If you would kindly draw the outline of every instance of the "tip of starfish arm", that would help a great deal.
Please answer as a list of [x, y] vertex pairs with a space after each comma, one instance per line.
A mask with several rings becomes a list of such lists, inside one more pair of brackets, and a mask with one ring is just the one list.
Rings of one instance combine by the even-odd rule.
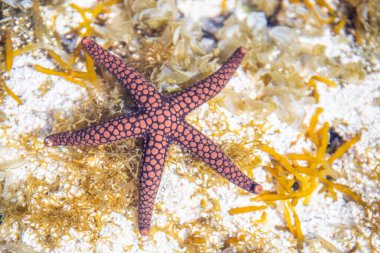
[[140, 229], [140, 234], [143, 236], [147, 236], [149, 233], [149, 229], [145, 228], [140, 228], [139, 231]]
[[260, 194], [262, 192], [263, 188], [260, 184], [253, 184], [251, 187], [251, 191], [256, 194]]
[[44, 141], [45, 146], [48, 146], [49, 147], [54, 145], [54, 141], [49, 137], [46, 137]]
[[87, 36], [83, 38], [82, 41], [82, 45], [84, 46], [88, 46], [92, 43], [92, 39], [89, 37]]
[[245, 54], [247, 50], [245, 49], [247, 48], [241, 47], [239, 48], [241, 53], [244, 54]]

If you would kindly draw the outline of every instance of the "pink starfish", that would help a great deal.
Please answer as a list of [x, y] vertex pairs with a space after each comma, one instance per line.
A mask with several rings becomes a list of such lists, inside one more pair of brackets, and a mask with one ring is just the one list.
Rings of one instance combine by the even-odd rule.
[[83, 47], [95, 61], [107, 69], [130, 93], [138, 108], [138, 112], [129, 114], [83, 129], [70, 132], [59, 133], [48, 136], [45, 140], [45, 146], [70, 146], [99, 145], [129, 138], [144, 138], [144, 154], [140, 173], [138, 226], [141, 234], [146, 236], [149, 232], [152, 214], [156, 195], [158, 191], [166, 156], [171, 143], [177, 144], [189, 150], [221, 175], [236, 185], [247, 191], [257, 194], [262, 191], [262, 186], [258, 184], [245, 175], [223, 152], [220, 148], [204, 135], [186, 122], [185, 118], [188, 113], [209, 100], [221, 91], [231, 78], [244, 57], [246, 50], [242, 48], [237, 49], [229, 59], [224, 63], [220, 69], [205, 79], [182, 91], [166, 96], [157, 91], [154, 86], [134, 69], [119, 58], [106, 50], [87, 37], [82, 40]]

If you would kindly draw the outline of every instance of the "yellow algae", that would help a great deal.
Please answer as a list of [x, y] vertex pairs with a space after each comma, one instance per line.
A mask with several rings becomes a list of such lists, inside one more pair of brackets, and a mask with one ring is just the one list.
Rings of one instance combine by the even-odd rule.
[[[103, 9], [105, 6], [104, 2], [102, 3], [101, 3], [95, 6], [95, 8], [91, 9], [89, 10], [91, 11], [89, 11], [93, 19], [95, 19], [103, 10]], [[114, 1], [112, 4], [111, 2], [111, 5], [115, 3]]]
[[67, 70], [71, 69], [69, 65], [61, 59], [62, 58], [53, 51], [54, 50], [47, 49], [48, 55], [54, 59], [55, 61], [59, 63], [62, 68]]
[[304, 2], [307, 8], [312, 9], [313, 9], [314, 5], [313, 4], [310, 0], [304, 0]]
[[[315, 3], [317, 6], [321, 7], [325, 7], [328, 11], [327, 17], [321, 17], [319, 13], [323, 11], [316, 8], [315, 8], [314, 4], [309, 0], [305, 0], [303, 1], [305, 5], [311, 13], [313, 17], [317, 20], [320, 25], [331, 24], [334, 20], [336, 16], [336, 11], [329, 3], [324, 0], [316, 0]], [[298, 0], [297, 2], [294, 3], [298, 3]]]
[[96, 80], [96, 76], [94, 62], [92, 58], [87, 54], [89, 53], [85, 53], [86, 63], [86, 67], [88, 75], [90, 80], [92, 81]]
[[69, 76], [63, 76], [63, 78], [70, 82], [71, 82], [85, 88], [86, 87], [88, 86], [83, 82], [74, 78], [73, 78]]
[[324, 171], [317, 171], [315, 170], [311, 167], [307, 167], [295, 166], [294, 168], [300, 173], [306, 174], [310, 176], [321, 176], [325, 175]]
[[[110, 0], [110, 1], [98, 3], [95, 7], [91, 8], [84, 8], [80, 7], [74, 3], [70, 3], [70, 6], [80, 14], [83, 20], [79, 25], [73, 29], [80, 32], [79, 33], [83, 36], [89, 36], [92, 34], [96, 34], [101, 37], [103, 37], [103, 35], [95, 30], [91, 25], [101, 13], [106, 11], [105, 7], [109, 7], [116, 4], [117, 4], [123, 1], [117, 0]], [[88, 19], [87, 14], [89, 14], [89, 18]], [[69, 62], [72, 63], [76, 60], [74, 59], [74, 61]], [[84, 30], [83, 32], [81, 31]]]
[[235, 237], [236, 236], [230, 237], [229, 237], [224, 241], [224, 245], [225, 247], [229, 247], [236, 244], [243, 243], [246, 241], [247, 237], [243, 234], [240, 235]]
[[59, 46], [61, 45], [61, 41], [60, 36], [57, 30], [56, 31], [57, 18], [60, 12], [58, 9], [55, 15], [53, 15], [52, 19], [52, 23], [50, 27], [50, 30], [52, 30], [54, 35], [54, 38]]
[[298, 154], [293, 153], [285, 155], [291, 160], [302, 160], [306, 161], [310, 163], [319, 163], [323, 161], [320, 158], [312, 156], [308, 154]]
[[81, 16], [83, 20], [84, 23], [90, 23], [90, 22], [87, 17], [86, 14], [86, 13], [88, 9], [80, 7], [74, 3], [70, 3], [70, 5], [69, 6], [76, 10]]
[[298, 179], [302, 180], [302, 178], [299, 174], [292, 166], [289, 161], [286, 157], [281, 155], [278, 153], [272, 148], [266, 145], [263, 145], [259, 148], [263, 151], [269, 154], [277, 161], [287, 170], [291, 173]]
[[227, 0], [222, 0], [221, 3], [221, 9], [222, 15], [225, 15], [227, 10]]
[[202, 245], [206, 244], [206, 239], [202, 237], [195, 235], [193, 235], [189, 237], [188, 236], [187, 241], [195, 245]]
[[246, 207], [233, 208], [229, 210], [229, 214], [233, 215], [238, 214], [249, 212], [263, 210], [267, 208], [267, 206], [244, 206]]
[[331, 87], [337, 87], [337, 84], [331, 80], [321, 76], [315, 75], [313, 75], [309, 80], [308, 84], [313, 90], [313, 94], [315, 98], [317, 103], [319, 103], [320, 97], [320, 96], [317, 89], [317, 85], [316, 81], [325, 83], [327, 85]]
[[318, 22], [322, 25], [326, 24], [330, 24], [333, 23], [334, 19], [334, 17], [332, 16], [325, 18], [321, 17], [315, 10], [311, 13], [313, 13], [313, 15]]
[[346, 152], [355, 144], [360, 140], [361, 136], [361, 134], [359, 134], [353, 137], [353, 138], [346, 142], [336, 150], [334, 154], [329, 158], [327, 162], [331, 165], [336, 159], [338, 159]]
[[82, 48], [81, 44], [80, 42], [73, 52], [71, 57], [68, 63], [69, 66], [73, 66], [75, 62], [79, 55]]
[[286, 201], [283, 201], [284, 211], [285, 220], [288, 228], [290, 232], [294, 235], [295, 235], [295, 230], [292, 223], [290, 214], [288, 206], [290, 205], [290, 203]]
[[[89, 235], [90, 240], [97, 238], [98, 232], [104, 224], [102, 217], [114, 211], [128, 210], [128, 205], [135, 206], [137, 202], [136, 194], [137, 190], [137, 173], [140, 158], [139, 149], [134, 148], [134, 141], [127, 141], [118, 145], [111, 145], [95, 148], [71, 148], [67, 150], [48, 149], [34, 136], [22, 135], [17, 142], [12, 142], [7, 145], [19, 148], [43, 167], [50, 166], [51, 162], [46, 161], [47, 157], [62, 164], [64, 169], [58, 174], [60, 179], [51, 184], [36, 178], [32, 175], [27, 178], [22, 188], [15, 186], [9, 190], [11, 195], [21, 191], [25, 196], [29, 196], [25, 201], [25, 205], [21, 208], [5, 200], [2, 210], [4, 210], [6, 225], [21, 219], [28, 223], [27, 227], [36, 233], [38, 242], [50, 248], [58, 246], [63, 235], [69, 235], [69, 231], [73, 228], [79, 231], [86, 231]], [[106, 97], [106, 101], [101, 101], [90, 99], [72, 111], [72, 117], [68, 118], [55, 117], [54, 131], [66, 131], [69, 126], [83, 127], [92, 122], [97, 122], [104, 117], [103, 113], [107, 110], [106, 115], [121, 113], [116, 105], [120, 102], [118, 97]], [[86, 194], [74, 195], [70, 193], [71, 186]], [[56, 198], [56, 193], [61, 193], [63, 197]], [[44, 153], [43, 158], [38, 154]], [[69, 188], [62, 186], [68, 184]]]
[[364, 39], [362, 33], [362, 27], [361, 22], [358, 16], [356, 16], [354, 20], [355, 32], [354, 36], [356, 41], [359, 45], [362, 45], [364, 43]]
[[257, 222], [262, 223], [266, 221], [267, 219], [267, 213], [265, 212], [263, 212], [259, 220], [257, 220]]
[[273, 167], [268, 167], [264, 168], [269, 172], [272, 174], [271, 175], [277, 179], [279, 184], [288, 192], [290, 192], [290, 187], [288, 181], [281, 176], [280, 177], [281, 170], [282, 170], [280, 166], [275, 166]]
[[321, 76], [315, 75], [311, 77], [312, 80], [316, 80], [317, 81], [322, 82], [331, 87], [337, 87], [338, 85], [333, 81], [327, 78]]
[[36, 44], [32, 43], [34, 44], [29, 44], [21, 48], [14, 50], [13, 55], [14, 57], [19, 56], [26, 53], [31, 52], [39, 48], [39, 44]]
[[[252, 201], [263, 201], [268, 204], [275, 201], [283, 201], [284, 205], [284, 215], [288, 229], [297, 239], [297, 245], [299, 249], [302, 248], [304, 237], [302, 232], [299, 218], [293, 207], [297, 204], [299, 199], [304, 198], [302, 203], [306, 205], [310, 203], [312, 194], [320, 184], [324, 185], [329, 195], [335, 200], [338, 199], [335, 190], [340, 191], [347, 195], [359, 204], [364, 205], [365, 203], [361, 198], [346, 186], [334, 183], [325, 179], [325, 175], [331, 175], [335, 177], [341, 176], [333, 170], [330, 165], [334, 160], [338, 158], [360, 139], [360, 135], [358, 135], [343, 145], [328, 159], [327, 148], [329, 141], [329, 125], [326, 121], [320, 129], [316, 128], [319, 116], [323, 110], [318, 107], [311, 119], [305, 133], [305, 137], [309, 137], [315, 145], [316, 151], [310, 151], [304, 148], [302, 153], [291, 153], [284, 156], [278, 153], [272, 148], [267, 145], [260, 145], [259, 148], [263, 151], [271, 155], [273, 159], [270, 165], [264, 168], [277, 180], [277, 188], [276, 192], [264, 192], [255, 198], [251, 198]], [[294, 178], [300, 179], [300, 189], [294, 188], [288, 188], [297, 182]], [[300, 166], [299, 160], [308, 162], [308, 166]], [[294, 170], [298, 173], [299, 177], [294, 174]], [[292, 214], [294, 223], [292, 223], [291, 213]], [[304, 178], [300, 174], [305, 174]]]
[[42, 41], [43, 37], [45, 30], [44, 32], [43, 20], [41, 15], [40, 6], [39, 0], [33, 0], [33, 5], [32, 9], [33, 13], [34, 29], [34, 31], [36, 38], [40, 41]]
[[285, 200], [290, 199], [293, 197], [289, 195], [272, 194], [261, 194], [257, 197], [252, 199], [252, 200], [257, 201], [270, 201]]
[[333, 30], [335, 34], [339, 34], [345, 26], [347, 20], [347, 16], [345, 14], [341, 19], [333, 28]]
[[6, 71], [11, 71], [13, 63], [14, 53], [12, 44], [11, 31], [9, 30], [7, 30], [5, 34], [5, 47], [6, 65]]
[[34, 64], [34, 68], [35, 70], [44, 74], [50, 75], [63, 76], [68, 76], [69, 74], [65, 72], [58, 71], [51, 69], [43, 67], [40, 65], [36, 64], [35, 66]]
[[360, 45], [362, 45], [364, 42], [363, 36], [361, 32], [362, 31], [356, 30], [355, 33], [354, 37], [355, 37], [356, 42]]
[[23, 104], [22, 100], [7, 86], [4, 80], [0, 77], [0, 85], [9, 96], [15, 100], [18, 104], [19, 105]]
[[90, 77], [88, 72], [74, 71], [69, 71], [71, 77], [76, 78], [86, 79], [90, 79], [92, 77]]
[[327, 188], [328, 193], [330, 194], [334, 201], [338, 200], [337, 199], [337, 196], [335, 191], [333, 187], [329, 186]]
[[351, 197], [354, 201], [358, 203], [358, 204], [365, 205], [365, 203], [361, 198], [360, 196], [355, 193], [350, 189], [346, 186], [342, 185], [343, 184], [334, 183], [324, 178], [320, 178], [321, 182], [322, 182], [328, 186], [331, 187], [335, 188], [335, 189], [340, 191]]
[[96, 79], [96, 75], [94, 71], [94, 64], [92, 60], [91, 61], [88, 65], [89, 68], [93, 68], [91, 69], [89, 74], [89, 72], [85, 72], [75, 71], [71, 69], [70, 65], [61, 60], [59, 56], [54, 52], [52, 50], [48, 50], [48, 54], [60, 64], [63, 69], [68, 72], [60, 71], [58, 71], [40, 66], [39, 64], [34, 65], [35, 70], [48, 75], [52, 75], [61, 76], [68, 81], [76, 84], [82, 87], [86, 87], [85, 83], [79, 80], [75, 79], [76, 78], [89, 79], [93, 81], [94, 75]]
[[201, 200], [200, 204], [202, 208], [206, 208], [207, 204], [206, 200], [205, 199], [201, 199]]
[[323, 162], [323, 159], [325, 155], [329, 141], [329, 124], [326, 122], [321, 129], [321, 133], [320, 144], [319, 149], [318, 147], [317, 158], [318, 160]]
[[317, 5], [324, 7], [326, 7], [329, 11], [333, 13], [334, 11], [335, 13], [335, 9], [329, 4], [324, 0], [317, 0], [315, 1]]
[[323, 109], [321, 108], [317, 108], [315, 112], [310, 121], [309, 126], [306, 131], [307, 136], [314, 142], [314, 144], [318, 146], [319, 145], [319, 141], [315, 133], [315, 129], [318, 122], [319, 116], [323, 111]]
[[318, 185], [316, 181], [317, 180], [312, 180], [304, 187], [309, 186], [306, 190], [297, 192], [290, 193], [289, 195], [279, 194], [271, 193], [267, 193], [261, 194], [255, 198], [252, 198], [253, 201], [269, 201], [286, 200], [298, 198], [302, 198], [310, 195], [316, 189]]
[[288, 205], [293, 214], [294, 220], [295, 231], [297, 239], [297, 246], [300, 250], [302, 248], [303, 244], [304, 236], [302, 232], [300, 221], [296, 212], [295, 211], [294, 207], [288, 202]]
[[316, 180], [314, 179], [316, 178], [311, 178], [308, 185], [309, 186], [306, 190], [298, 192], [292, 193], [291, 195], [298, 198], [301, 198], [309, 196], [315, 191], [318, 185]]
[[113, 5], [118, 4], [123, 2], [123, 0], [111, 0], [104, 2], [104, 6], [108, 7]]
[[313, 88], [313, 92], [312, 93], [317, 103], [319, 103], [320, 99], [320, 96], [317, 89], [317, 84], [314, 79], [310, 79], [309, 82], [309, 87]]

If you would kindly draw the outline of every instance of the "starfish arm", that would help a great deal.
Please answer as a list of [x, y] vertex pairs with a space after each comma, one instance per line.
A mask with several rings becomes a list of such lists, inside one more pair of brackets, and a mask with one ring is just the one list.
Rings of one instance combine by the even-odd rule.
[[139, 230], [142, 235], [146, 235], [149, 233], [153, 209], [156, 196], [158, 191], [164, 165], [168, 150], [170, 145], [170, 141], [165, 136], [159, 135], [153, 135], [145, 140], [144, 151], [144, 156], [142, 162], [142, 167], [140, 171], [139, 197], [138, 220], [138, 224]]
[[143, 137], [146, 132], [146, 126], [145, 117], [137, 113], [132, 113], [97, 125], [85, 128], [80, 130], [57, 133], [46, 137], [44, 142], [46, 146], [83, 146], [90, 145], [94, 146], [129, 138]]
[[161, 103], [163, 98], [161, 94], [156, 90], [154, 86], [139, 73], [133, 68], [127, 64], [120, 58], [112, 54], [108, 51], [86, 36], [82, 41], [82, 45], [85, 50], [96, 62], [104, 67], [120, 82], [123, 87], [129, 91], [139, 109], [148, 109], [154, 107], [158, 107]]
[[208, 138], [203, 134], [192, 126], [185, 123], [178, 126], [176, 131], [173, 135], [173, 141], [178, 144], [182, 146], [188, 150], [193, 153], [213, 169], [232, 183], [245, 190], [251, 192], [258, 194], [262, 191], [262, 186], [255, 182], [247, 176], [225, 155], [223, 151]]
[[169, 97], [171, 101], [171, 106], [181, 115], [185, 115], [197, 107], [201, 105], [209, 100], [219, 93], [225, 86], [231, 78], [240, 64], [246, 52], [245, 48], [240, 47], [236, 50], [224, 64], [214, 73], [206, 78], [196, 83], [192, 86]]

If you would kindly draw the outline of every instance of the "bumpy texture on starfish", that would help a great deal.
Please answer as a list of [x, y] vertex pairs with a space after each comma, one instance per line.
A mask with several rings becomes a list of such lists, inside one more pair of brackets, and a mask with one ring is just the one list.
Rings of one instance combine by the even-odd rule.
[[129, 138], [144, 138], [144, 153], [140, 173], [138, 226], [141, 234], [146, 236], [149, 232], [152, 214], [156, 195], [158, 191], [166, 156], [171, 142], [180, 145], [193, 153], [221, 175], [244, 190], [258, 194], [262, 191], [262, 187], [244, 174], [234, 164], [223, 152], [220, 148], [204, 135], [185, 121], [186, 115], [196, 108], [209, 100], [221, 91], [233, 75], [245, 55], [245, 48], [238, 48], [220, 69], [205, 79], [182, 91], [166, 96], [157, 91], [154, 86], [134, 69], [119, 58], [107, 51], [88, 37], [82, 40], [83, 47], [97, 63], [106, 68], [130, 93], [138, 108], [138, 112], [125, 115], [81, 130], [59, 133], [48, 136], [45, 140], [45, 146], [71, 146], [97, 145]]

